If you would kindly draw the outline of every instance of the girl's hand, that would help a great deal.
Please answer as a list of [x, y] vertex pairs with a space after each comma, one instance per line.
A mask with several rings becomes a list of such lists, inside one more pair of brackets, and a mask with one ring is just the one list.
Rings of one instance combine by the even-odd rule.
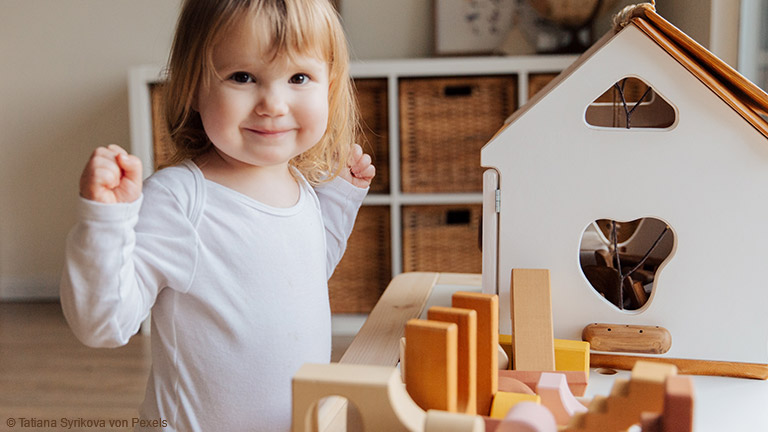
[[353, 144], [347, 164], [348, 169], [342, 171], [341, 176], [350, 183], [359, 188], [367, 188], [375, 175], [375, 168], [372, 164], [371, 157], [363, 152], [361, 146], [357, 144]]
[[127, 153], [123, 148], [113, 144], [106, 147], [99, 147], [92, 154], [82, 174], [80, 181], [80, 194], [83, 198], [107, 204], [118, 203], [128, 203], [136, 200], [140, 197], [142, 188], [142, 165], [140, 159]]

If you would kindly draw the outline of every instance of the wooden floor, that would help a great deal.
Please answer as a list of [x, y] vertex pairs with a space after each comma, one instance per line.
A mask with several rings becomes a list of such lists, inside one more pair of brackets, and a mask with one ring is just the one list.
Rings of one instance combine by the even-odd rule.
[[[111, 431], [131, 430], [132, 428], [109, 427], [105, 429], [90, 427], [70, 427], [73, 423], [63, 423], [61, 419], [83, 420], [124, 420], [130, 423], [137, 416], [138, 407], [143, 399], [150, 365], [149, 337], [135, 335], [126, 346], [114, 349], [95, 349], [84, 346], [75, 338], [66, 323], [58, 303], [0, 303], [0, 430], [49, 431], [55, 430], [86, 431], [106, 430]], [[56, 420], [57, 427], [23, 428], [22, 419]], [[8, 427], [16, 420], [15, 428]]]
[[[0, 303], [0, 431], [52, 431], [56, 430], [77, 431], [128, 431], [132, 427], [71, 427], [72, 423], [62, 425], [62, 419], [80, 420], [131, 421], [138, 416], [138, 407], [143, 400], [150, 364], [150, 345], [149, 336], [135, 335], [126, 346], [114, 349], [85, 347], [76, 339], [65, 321], [59, 303]], [[354, 335], [335, 335], [333, 342], [333, 361], [337, 361]], [[22, 428], [22, 419], [56, 420], [57, 427]], [[8, 427], [10, 421], [17, 421], [14, 428]]]

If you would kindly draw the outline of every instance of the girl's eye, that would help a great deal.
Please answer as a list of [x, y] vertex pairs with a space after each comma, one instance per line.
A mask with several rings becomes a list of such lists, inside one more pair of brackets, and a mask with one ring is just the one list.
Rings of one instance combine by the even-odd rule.
[[307, 83], [310, 79], [311, 78], [307, 75], [303, 73], [299, 73], [292, 76], [289, 81], [292, 84], [303, 84]]
[[231, 75], [230, 80], [231, 80], [237, 83], [250, 83], [255, 81], [251, 75], [245, 72], [235, 72], [235, 73]]

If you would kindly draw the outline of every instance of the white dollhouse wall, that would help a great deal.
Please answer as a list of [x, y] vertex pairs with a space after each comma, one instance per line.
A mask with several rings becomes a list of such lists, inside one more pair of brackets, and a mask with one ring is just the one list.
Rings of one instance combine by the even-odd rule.
[[[497, 280], [500, 299], [500, 332], [511, 333], [509, 302], [510, 273], [513, 268], [550, 268], [554, 333], [556, 338], [581, 340], [582, 329], [592, 322], [663, 326], [672, 334], [672, 347], [663, 357], [755, 363], [768, 363], [768, 324], [765, 320], [768, 290], [763, 272], [768, 260], [768, 200], [762, 196], [768, 189], [768, 142], [759, 132], [634, 25], [629, 25], [585, 59], [536, 103], [525, 108], [482, 149], [482, 165], [497, 171], [500, 191], [497, 248], [484, 254], [485, 267], [497, 270], [485, 280]], [[656, 275], [654, 290], [647, 304], [637, 311], [621, 311], [594, 291], [579, 266], [580, 243], [586, 226], [598, 219], [629, 221], [649, 216], [669, 224], [675, 236], [670, 257]], [[584, 117], [588, 106], [607, 89], [625, 77], [636, 77], [647, 83], [674, 108], [675, 122], [666, 128], [612, 128], [591, 126]]]

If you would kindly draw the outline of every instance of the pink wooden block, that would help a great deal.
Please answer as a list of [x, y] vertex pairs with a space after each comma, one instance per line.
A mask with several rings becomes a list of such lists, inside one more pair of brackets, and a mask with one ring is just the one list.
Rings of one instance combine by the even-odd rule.
[[556, 432], [557, 430], [555, 419], [550, 411], [545, 407], [539, 404], [532, 402], [520, 402], [514, 406], [496, 429], [496, 432]]
[[574, 414], [587, 411], [587, 408], [583, 405], [574, 397], [569, 388], [566, 378], [563, 374], [543, 372], [540, 377], [536, 388], [536, 392], [541, 398], [541, 404], [549, 409], [553, 415], [558, 425], [562, 426], [567, 425]]

